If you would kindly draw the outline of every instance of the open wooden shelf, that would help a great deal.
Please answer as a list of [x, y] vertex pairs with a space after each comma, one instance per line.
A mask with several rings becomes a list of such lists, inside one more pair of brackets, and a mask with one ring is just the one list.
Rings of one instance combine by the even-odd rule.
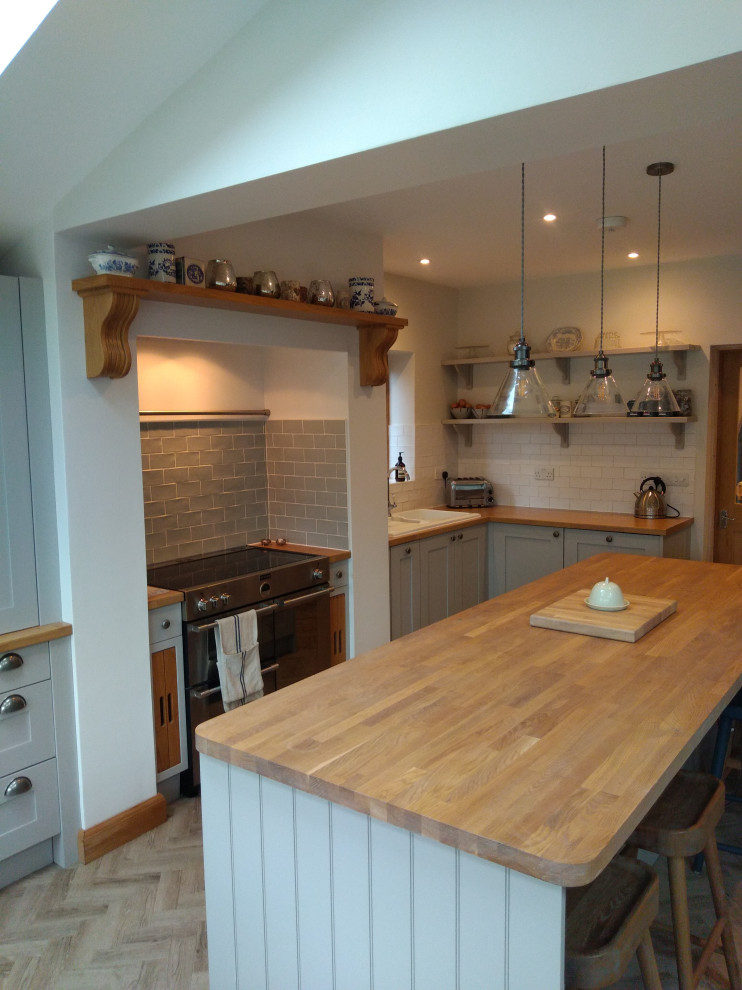
[[388, 351], [397, 338], [398, 331], [409, 323], [406, 319], [245, 294], [222, 290], [202, 288], [117, 275], [94, 275], [72, 281], [72, 287], [83, 300], [87, 374], [89, 378], [102, 377], [119, 378], [127, 375], [132, 365], [128, 334], [142, 299], [151, 301], [217, 309], [223, 309], [250, 314], [356, 327], [360, 335], [360, 385], [365, 386], [384, 385], [388, 379]]
[[[454, 366], [462, 379], [464, 388], [471, 389], [473, 385], [473, 366], [509, 363], [513, 358], [511, 354], [505, 355], [489, 355], [471, 358], [449, 358], [442, 361], [442, 366]], [[571, 374], [571, 359], [594, 358], [595, 351], [582, 350], [566, 352], [532, 352], [531, 358], [537, 361], [554, 360], [561, 374], [563, 384], [570, 384]], [[700, 350], [701, 346], [697, 344], [678, 344], [660, 346], [660, 355], [669, 354], [675, 364], [677, 380], [685, 380], [687, 372], [687, 352]], [[610, 359], [627, 355], [653, 354], [656, 349], [652, 346], [611, 349], [609, 355]]]
[[560, 437], [561, 447], [565, 448], [569, 447], [569, 434], [571, 426], [579, 427], [606, 423], [615, 424], [661, 423], [669, 426], [675, 438], [675, 448], [681, 450], [685, 447], [685, 424], [694, 421], [694, 417], [680, 417], [627, 416], [605, 417], [590, 416], [562, 418], [519, 417], [450, 419], [441, 420], [443, 424], [453, 426], [464, 435], [465, 446], [469, 447], [472, 443], [472, 427], [491, 427], [496, 428], [518, 426], [550, 425]]

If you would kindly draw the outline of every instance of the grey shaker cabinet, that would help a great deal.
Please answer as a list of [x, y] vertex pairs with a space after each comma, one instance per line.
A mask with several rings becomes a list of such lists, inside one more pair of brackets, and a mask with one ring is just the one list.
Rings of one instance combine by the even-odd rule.
[[558, 528], [547, 526], [512, 524], [493, 524], [494, 594], [500, 594], [600, 553], [630, 553], [648, 556], [688, 558], [690, 528], [665, 536], [656, 534], [637, 534], [584, 529]]
[[497, 596], [563, 568], [564, 529], [558, 527], [498, 523], [493, 525], [493, 592]]
[[36, 574], [24, 374], [23, 345], [21, 325], [21, 295], [19, 279], [0, 276], [0, 338], [2, 342], [2, 356], [0, 360], [0, 634], [39, 624]]
[[486, 524], [432, 536], [390, 548], [391, 639], [394, 639], [480, 603], [487, 597], [487, 553]]

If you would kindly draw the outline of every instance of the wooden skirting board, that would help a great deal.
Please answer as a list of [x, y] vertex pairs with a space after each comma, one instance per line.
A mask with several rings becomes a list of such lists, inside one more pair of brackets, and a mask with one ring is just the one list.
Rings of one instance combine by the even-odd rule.
[[88, 863], [115, 849], [166, 821], [167, 816], [166, 801], [163, 795], [158, 794], [153, 797], [130, 808], [88, 829], [80, 829], [78, 833], [78, 855], [81, 863]]

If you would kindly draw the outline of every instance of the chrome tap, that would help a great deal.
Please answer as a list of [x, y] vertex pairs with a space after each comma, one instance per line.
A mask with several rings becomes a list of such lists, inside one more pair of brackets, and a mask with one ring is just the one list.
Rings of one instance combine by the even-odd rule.
[[388, 498], [388, 516], [391, 517], [393, 508], [394, 510], [397, 506], [397, 502], [392, 499], [391, 492], [390, 483], [391, 475], [397, 470], [394, 466], [389, 470], [387, 478]]

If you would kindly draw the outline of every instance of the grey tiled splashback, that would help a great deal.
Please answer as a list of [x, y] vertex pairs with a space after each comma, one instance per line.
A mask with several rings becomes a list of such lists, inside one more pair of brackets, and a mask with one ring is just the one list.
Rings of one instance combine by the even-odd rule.
[[222, 421], [142, 423], [141, 433], [147, 565], [213, 552], [253, 542], [268, 535], [314, 546], [344, 548], [348, 546], [345, 422], [341, 420], [258, 421]]

